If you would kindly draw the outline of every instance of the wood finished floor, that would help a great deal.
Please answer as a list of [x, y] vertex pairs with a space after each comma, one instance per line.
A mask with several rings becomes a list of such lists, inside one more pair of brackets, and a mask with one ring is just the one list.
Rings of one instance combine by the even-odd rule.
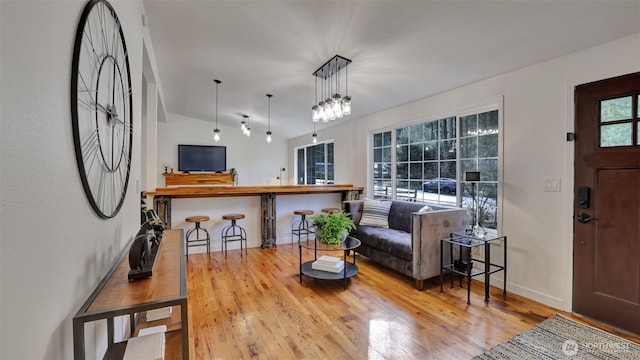
[[[315, 280], [305, 277], [299, 282], [298, 245], [283, 244], [270, 251], [252, 247], [247, 255], [240, 256], [240, 250], [229, 251], [227, 259], [220, 253], [190, 255], [187, 264], [187, 276], [189, 315], [190, 357], [195, 359], [469, 359], [527, 329], [558, 312], [640, 343], [640, 338], [619, 332], [510, 293], [503, 297], [501, 289], [491, 288], [491, 301], [485, 305], [483, 284], [473, 281], [470, 306], [466, 304], [466, 288], [450, 289], [446, 284], [442, 295], [438, 281], [426, 281], [424, 291], [416, 290], [412, 279], [378, 265], [361, 256], [356, 256], [360, 272], [348, 282], [348, 287], [344, 291], [342, 281]], [[314, 255], [305, 251], [303, 258], [308, 261]]]

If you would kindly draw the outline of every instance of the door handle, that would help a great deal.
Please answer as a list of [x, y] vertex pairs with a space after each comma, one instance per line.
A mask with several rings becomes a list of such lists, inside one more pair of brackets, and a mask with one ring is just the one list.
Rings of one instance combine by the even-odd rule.
[[589, 223], [592, 220], [597, 221], [597, 219], [595, 218], [591, 218], [590, 215], [589, 215], [585, 213], [581, 213], [577, 215], [577, 219], [579, 223], [585, 224]]

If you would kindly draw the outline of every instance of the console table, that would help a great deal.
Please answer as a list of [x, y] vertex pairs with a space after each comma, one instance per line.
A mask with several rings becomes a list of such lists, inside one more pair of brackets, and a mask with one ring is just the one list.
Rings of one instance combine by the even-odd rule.
[[[165, 359], [189, 359], [189, 349], [187, 296], [184, 247], [182, 230], [166, 230], [158, 250], [154, 272], [151, 278], [129, 281], [127, 275], [129, 270], [128, 255], [128, 245], [123, 251], [123, 255], [114, 265], [74, 316], [73, 323], [74, 359], [85, 360], [85, 323], [107, 319], [107, 349], [104, 359], [123, 359], [126, 342], [114, 343], [114, 318], [118, 316], [129, 315], [131, 336], [135, 335], [140, 328], [158, 325], [166, 325], [165, 342]], [[146, 323], [144, 314], [147, 310], [174, 306], [171, 318]]]
[[261, 196], [262, 227], [261, 225], [262, 248], [271, 248], [276, 246], [276, 195], [285, 195], [331, 193], [342, 193], [342, 201], [359, 199], [364, 187], [356, 187], [351, 184], [343, 184], [339, 185], [301, 185], [247, 186], [204, 186], [159, 188], [154, 191], [143, 193], [154, 197], [154, 209], [166, 226], [171, 227], [171, 200], [175, 198], [231, 197], [236, 196]]

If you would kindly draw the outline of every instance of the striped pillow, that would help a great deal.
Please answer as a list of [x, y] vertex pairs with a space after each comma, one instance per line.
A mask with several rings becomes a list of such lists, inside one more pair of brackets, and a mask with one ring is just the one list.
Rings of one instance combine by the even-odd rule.
[[390, 201], [364, 200], [362, 216], [359, 225], [377, 226], [378, 227], [389, 228], [388, 220], [390, 209], [392, 202]]

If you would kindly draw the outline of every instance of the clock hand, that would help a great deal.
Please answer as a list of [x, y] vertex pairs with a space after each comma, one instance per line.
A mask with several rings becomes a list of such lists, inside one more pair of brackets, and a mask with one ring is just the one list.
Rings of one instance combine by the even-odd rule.
[[111, 109], [110, 110], [111, 119], [116, 121], [117, 122], [122, 125], [125, 125], [124, 121], [123, 121], [119, 119], [115, 104], [114, 104], [107, 108]]
[[107, 107], [104, 106], [99, 103], [96, 102], [95, 104], [98, 109], [101, 110], [107, 114], [111, 115], [112, 113], [110, 109], [108, 104]]

